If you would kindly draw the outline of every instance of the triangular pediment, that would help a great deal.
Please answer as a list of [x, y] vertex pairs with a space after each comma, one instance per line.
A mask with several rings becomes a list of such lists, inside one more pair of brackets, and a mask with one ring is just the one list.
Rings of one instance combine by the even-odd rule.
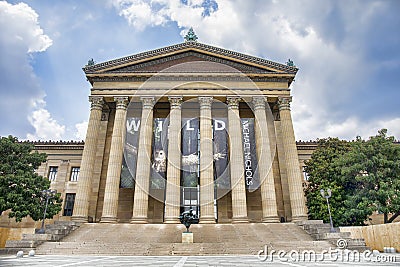
[[94, 74], [105, 74], [144, 73], [174, 72], [175, 73], [183, 72], [188, 73], [219, 73], [236, 72], [262, 74], [289, 74], [296, 75], [297, 68], [232, 51], [196, 42], [187, 42], [150, 51], [93, 65], [87, 66], [83, 69], [87, 75]]
[[[194, 51], [188, 51], [162, 57], [143, 62], [109, 70], [107, 73], [157, 73], [161, 72], [168, 73], [230, 73], [239, 71], [245, 73], [271, 73], [274, 71], [266, 69], [242, 63], [240, 63], [227, 59]], [[212, 64], [217, 63], [219, 64]]]

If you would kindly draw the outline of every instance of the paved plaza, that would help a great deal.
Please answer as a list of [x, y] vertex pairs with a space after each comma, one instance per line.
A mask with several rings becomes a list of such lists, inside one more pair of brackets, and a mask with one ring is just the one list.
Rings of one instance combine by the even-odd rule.
[[395, 258], [396, 262], [378, 262], [378, 258], [356, 261], [351, 260], [346, 262], [334, 261], [327, 259], [323, 261], [292, 261], [288, 259], [280, 259], [274, 258], [274, 260], [261, 261], [257, 256], [164, 256], [72, 256], [56, 255], [46, 256], [42, 255], [31, 257], [16, 258], [15, 256], [6, 256], [0, 257], [0, 266], [4, 267], [15, 266], [49, 267], [50, 266], [64, 267], [69, 266], [77, 266], [81, 267], [88, 266], [110, 266], [114, 267], [125, 266], [155, 266], [166, 267], [223, 266], [290, 266], [296, 267], [309, 266], [322, 266], [326, 267], [343, 266], [400, 266], [400, 255], [381, 254], [381, 256], [390, 256]]

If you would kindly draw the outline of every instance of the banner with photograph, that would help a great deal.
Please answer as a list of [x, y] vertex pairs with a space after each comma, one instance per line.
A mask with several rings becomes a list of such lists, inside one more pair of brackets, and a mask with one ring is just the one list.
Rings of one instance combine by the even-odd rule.
[[134, 178], [136, 175], [136, 170], [138, 146], [139, 141], [140, 125], [140, 118], [136, 117], [128, 117], [126, 123], [126, 138], [124, 146], [124, 154], [122, 167], [120, 181], [120, 188], [133, 188], [134, 184]]
[[198, 185], [199, 169], [199, 118], [182, 118], [182, 146], [181, 144], [182, 156], [181, 164], [182, 172], [182, 185], [185, 187], [195, 187]]
[[151, 163], [150, 189], [164, 189], [166, 182], [167, 156], [168, 153], [167, 146], [168, 123], [166, 118], [154, 118], [153, 129], [152, 155]]
[[218, 188], [223, 189], [230, 189], [230, 178], [228, 164], [229, 159], [228, 150], [228, 143], [227, 122], [227, 118], [213, 118], [213, 146], [214, 152], [213, 150], [214, 168], [214, 179], [216, 184]]
[[245, 171], [244, 169], [245, 184], [246, 188], [251, 192], [255, 190], [259, 187], [260, 183], [257, 167], [258, 163], [256, 153], [256, 147], [254, 127], [254, 118], [241, 118], [242, 128], [243, 143], [244, 155], [244, 165]]

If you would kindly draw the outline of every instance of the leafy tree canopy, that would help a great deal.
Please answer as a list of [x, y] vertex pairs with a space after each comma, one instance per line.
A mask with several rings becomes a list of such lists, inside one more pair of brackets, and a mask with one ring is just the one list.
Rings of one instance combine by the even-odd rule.
[[[50, 185], [50, 181], [36, 174], [35, 171], [41, 164], [46, 161], [47, 156], [45, 153], [31, 152], [35, 148], [31, 143], [25, 142], [19, 142], [16, 137], [9, 136], [0, 138], [0, 215], [3, 211], [10, 210], [9, 217], [14, 218], [19, 222], [25, 217], [29, 216], [36, 221], [43, 218], [45, 198], [42, 191], [48, 189]], [[61, 210], [61, 200], [59, 193], [54, 198], [50, 200], [46, 218], [51, 218]]]
[[326, 199], [321, 196], [320, 190], [329, 188], [333, 191], [330, 201], [333, 220], [334, 224], [342, 226], [351, 225], [364, 225], [365, 222], [374, 211], [378, 211], [384, 214], [384, 223], [391, 223], [400, 213], [400, 145], [394, 143], [394, 137], [387, 137], [387, 130], [382, 129], [373, 137], [366, 141], [359, 137], [353, 142], [342, 141], [337, 138], [330, 138], [318, 140], [318, 146], [310, 160], [306, 162], [305, 170], [309, 177], [305, 190], [310, 219], [322, 219], [329, 222]]

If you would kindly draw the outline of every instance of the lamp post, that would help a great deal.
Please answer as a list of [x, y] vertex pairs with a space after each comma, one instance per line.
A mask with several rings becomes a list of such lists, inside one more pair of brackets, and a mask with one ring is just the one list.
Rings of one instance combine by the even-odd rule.
[[335, 230], [333, 226], [333, 224], [330, 208], [329, 202], [329, 198], [330, 198], [332, 193], [331, 190], [332, 189], [327, 189], [327, 193], [326, 195], [324, 189], [321, 189], [320, 192], [323, 198], [324, 197], [326, 199], [328, 208], [329, 215], [330, 221], [330, 228], [331, 226], [330, 232], [335, 232]]
[[53, 198], [57, 192], [56, 190], [47, 189], [42, 191], [43, 195], [46, 199], [45, 207], [44, 212], [43, 218], [41, 226], [41, 229], [36, 233], [40, 234], [44, 234], [45, 232], [44, 226], [47, 210], [49, 199]]

